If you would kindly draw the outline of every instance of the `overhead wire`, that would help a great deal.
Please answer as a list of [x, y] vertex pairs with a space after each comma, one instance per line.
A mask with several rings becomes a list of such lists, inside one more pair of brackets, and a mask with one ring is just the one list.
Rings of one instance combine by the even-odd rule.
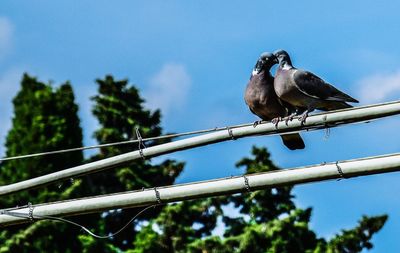
[[45, 215], [33, 215], [33, 207], [29, 215], [24, 214], [16, 212], [5, 210], [0, 210], [0, 214], [2, 214], [21, 218], [25, 218], [30, 220], [33, 222], [36, 220], [49, 220], [67, 223], [71, 225], [76, 226], [80, 228], [93, 237], [100, 239], [106, 239], [111, 238], [117, 235], [123, 231], [130, 224], [135, 220], [143, 213], [149, 209], [155, 207], [162, 205], [163, 204], [157, 203], [159, 204], [154, 204], [146, 207], [141, 210], [134, 216], [123, 226], [115, 232], [111, 233], [107, 235], [99, 235], [94, 233], [84, 226], [80, 224], [70, 220], [63, 218]]
[[[0, 162], [14, 160], [43, 156], [65, 153], [77, 151], [81, 151], [85, 150], [102, 148], [137, 143], [144, 143], [150, 141], [177, 138], [187, 136], [218, 131], [226, 130], [230, 131], [232, 129], [246, 126], [250, 126], [255, 123], [245, 123], [231, 126], [219, 127], [201, 130], [186, 132], [174, 134], [170, 134], [153, 137], [144, 138], [138, 139], [133, 139], [125, 141], [115, 142], [95, 145], [66, 149], [57, 150], [45, 152], [35, 153], [10, 157], [6, 157], [0, 158]], [[360, 122], [348, 123], [348, 125], [353, 124], [365, 123], [369, 123], [375, 119], [363, 121]], [[330, 127], [326, 125], [326, 139], [330, 134]], [[284, 134], [298, 133], [302, 132], [302, 130], [293, 130]], [[322, 128], [317, 128], [313, 129], [309, 128], [304, 131], [318, 130]], [[260, 124], [268, 123], [268, 121], [263, 121]], [[273, 133], [269, 135], [277, 135], [280, 133]]]
[[[139, 139], [134, 139], [123, 141], [102, 144], [86, 146], [73, 148], [42, 152], [35, 153], [15, 156], [9, 157], [4, 157], [0, 158], [0, 162], [19, 159], [29, 158], [33, 157], [64, 153], [70, 152], [87, 150], [113, 146], [144, 142], [158, 140], [174, 138], [199, 134], [212, 132], [216, 131], [227, 130], [247, 126], [254, 125], [254, 123], [245, 123], [231, 126], [219, 127], [212, 128], [203, 130], [192, 131], [180, 133], [162, 135], [158, 136]], [[400, 100], [383, 103], [361, 106], [364, 108], [368, 108], [383, 105], [395, 104], [400, 102]], [[363, 121], [351, 123], [351, 122], [346, 124], [368, 123], [375, 119]], [[343, 111], [350, 110], [356, 108], [347, 108], [349, 109], [335, 110], [338, 111]], [[292, 133], [297, 133], [301, 132], [301, 130], [296, 130]], [[316, 115], [321, 114], [329, 114], [326, 112], [314, 114]], [[329, 126], [326, 126], [328, 133], [330, 132]], [[269, 121], [261, 121], [260, 124], [266, 123]], [[312, 129], [306, 129], [307, 132]], [[335, 112], [336, 111], [331, 111], [328, 113]]]
[[[221, 178], [175, 185], [162, 186], [153, 188], [123, 192], [73, 199], [59, 201], [55, 202], [38, 204], [34, 206], [30, 205], [26, 208], [19, 207], [0, 210], [0, 227], [9, 225], [25, 223], [41, 215], [58, 216], [80, 215], [112, 209], [123, 208], [132, 208], [141, 207], [154, 204], [166, 204], [181, 201], [239, 193], [240, 192], [249, 192], [262, 189], [278, 187], [286, 185], [293, 185], [341, 179], [400, 171], [400, 153], [395, 153], [377, 156], [357, 158], [356, 159], [311, 165], [294, 168]], [[8, 217], [10, 212], [15, 213], [14, 217]]]
[[108, 147], [136, 143], [152, 141], [158, 140], [175, 138], [211, 132], [225, 130], [229, 128], [236, 128], [245, 126], [252, 125], [252, 123], [245, 124], [241, 124], [228, 127], [217, 127], [208, 129], [193, 131], [186, 132], [173, 134], [160, 135], [160, 136], [137, 139], [134, 139], [123, 141], [109, 143], [87, 146], [80, 147], [65, 149], [57, 150], [45, 152], [35, 153], [30, 154], [7, 157], [0, 158], [0, 162], [5, 161], [21, 159], [29, 158], [33, 157], [50, 155], [78, 151]]
[[[154, 188], [157, 204], [152, 205], [145, 208], [136, 215], [124, 226], [116, 232], [107, 236], [96, 235], [86, 228], [72, 221], [57, 217], [42, 215], [33, 215], [33, 208], [29, 207], [29, 214], [23, 214], [11, 211], [13, 208], [0, 210], [0, 214], [9, 215], [32, 220], [37, 219], [45, 219], [66, 222], [79, 227], [91, 235], [97, 238], [109, 238], [119, 233], [125, 228], [142, 213], [150, 208], [161, 204], [160, 193]], [[191, 135], [216, 131], [228, 130], [229, 135], [232, 139], [236, 139], [235, 135], [232, 133], [231, 129], [240, 127], [254, 125], [252, 123], [237, 125], [227, 127], [223, 127], [182, 133], [165, 135], [147, 138], [141, 138], [137, 128], [137, 139], [133, 140], [98, 145], [94, 146], [77, 148], [82, 150], [83, 149], [94, 148], [131, 143], [138, 143], [144, 145], [142, 142], [147, 141], [168, 138], [181, 137], [179, 136]], [[291, 133], [325, 128], [330, 129], [331, 125], [327, 124], [318, 126], [310, 126], [310, 128], [284, 132], [286, 134]], [[43, 153], [32, 154], [23, 156], [24, 158], [46, 154], [68, 152], [73, 151], [77, 149], [64, 149], [66, 150], [61, 150]], [[342, 120], [337, 122], [340, 124], [352, 124], [372, 121], [378, 119], [372, 117], [358, 121], [352, 121], [346, 122]], [[344, 174], [342, 166], [336, 162], [335, 164], [340, 180], [349, 177]], [[244, 183], [246, 191], [250, 191], [249, 179], [244, 175]], [[383, 165], [382, 172], [372, 172], [371, 174], [388, 172], [391, 171], [395, 171], [384, 166]], [[379, 157], [373, 157], [374, 159], [393, 156], [397, 156], [399, 154], [392, 154]], [[352, 162], [356, 162], [358, 160], [362, 160], [373, 159], [371, 158], [354, 159]], [[20, 159], [16, 157], [10, 157], [6, 159]], [[278, 132], [272, 131], [273, 134], [283, 134]], [[395, 167], [391, 161], [390, 166]], [[326, 119], [326, 114], [323, 120], [324, 122]], [[310, 182], [308, 179], [303, 182]], [[390, 113], [386, 113], [386, 115], [390, 115]], [[366, 173], [364, 171], [362, 175]], [[5, 159], [0, 159], [1, 161]]]
[[[42, 186], [67, 179], [90, 174], [104, 170], [114, 168], [141, 158], [149, 158], [161, 155], [207, 145], [218, 142], [233, 140], [240, 138], [253, 136], [278, 135], [284, 135], [306, 131], [336, 127], [344, 125], [366, 122], [370, 122], [381, 118], [400, 114], [400, 101], [391, 102], [333, 111], [315, 114], [308, 117], [306, 123], [302, 124], [296, 120], [287, 124], [283, 122], [278, 125], [267, 122], [256, 127], [250, 123], [228, 127], [223, 127], [177, 134], [173, 136], [180, 136], [210, 131], [213, 133], [202, 134], [194, 137], [190, 137], [164, 143], [154, 143], [146, 148], [141, 148], [131, 147], [132, 150], [121, 154], [54, 172], [44, 175], [5, 185], [0, 186], [0, 196], [11, 194], [17, 192]], [[131, 140], [143, 144], [143, 139], [138, 134], [137, 140]], [[159, 136], [146, 139], [158, 139], [167, 136]]]

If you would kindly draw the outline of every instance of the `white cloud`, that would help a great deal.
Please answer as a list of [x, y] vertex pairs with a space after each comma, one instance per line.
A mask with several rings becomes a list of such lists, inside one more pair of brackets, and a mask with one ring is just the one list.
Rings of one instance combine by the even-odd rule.
[[0, 100], [2, 104], [0, 108], [0, 156], [4, 156], [4, 143], [6, 135], [11, 126], [11, 121], [13, 112], [12, 99], [16, 94], [20, 86], [19, 87], [20, 80], [22, 76], [23, 71], [19, 69], [11, 69], [0, 75]]
[[400, 70], [390, 74], [375, 74], [364, 78], [357, 82], [357, 86], [359, 89], [359, 95], [361, 103], [371, 103], [382, 102], [388, 100], [395, 99], [399, 99], [400, 95]]
[[184, 105], [191, 85], [191, 79], [189, 75], [186, 70], [185, 66], [181, 64], [169, 63], [163, 66], [160, 71], [153, 76], [150, 80], [148, 88], [144, 92], [144, 96], [146, 100], [149, 107], [153, 109], [159, 108], [162, 110], [163, 114], [167, 114], [173, 110], [177, 110]]
[[12, 43], [13, 31], [14, 30], [13, 27], [12, 23], [5, 17], [1, 17], [0, 15], [0, 58], [1, 58], [8, 52], [10, 48]]

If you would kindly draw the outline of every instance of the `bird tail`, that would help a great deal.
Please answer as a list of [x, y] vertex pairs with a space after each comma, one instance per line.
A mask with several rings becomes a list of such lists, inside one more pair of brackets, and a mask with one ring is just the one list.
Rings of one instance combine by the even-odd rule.
[[303, 149], [305, 148], [305, 145], [303, 140], [300, 135], [301, 134], [295, 133], [297, 134], [291, 134], [281, 135], [282, 140], [285, 146], [289, 148], [290, 150]]

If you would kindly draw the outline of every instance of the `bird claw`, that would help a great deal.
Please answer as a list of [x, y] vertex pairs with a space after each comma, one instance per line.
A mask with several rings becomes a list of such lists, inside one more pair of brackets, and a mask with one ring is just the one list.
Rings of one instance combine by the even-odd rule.
[[288, 122], [293, 120], [295, 115], [296, 114], [291, 114], [293, 115], [290, 115], [285, 118], [285, 122], [286, 126], [288, 126]]
[[280, 117], [278, 117], [271, 120], [271, 121], [275, 126], [275, 128], [278, 128], [278, 123], [283, 119]]
[[285, 125], [288, 126], [288, 122], [291, 120], [289, 119], [291, 118], [287, 117], [285, 119]]
[[305, 125], [306, 119], [308, 116], [308, 112], [304, 112], [298, 120], [301, 121], [301, 124], [303, 127], [304, 123]]
[[260, 121], [255, 121], [253, 124], [254, 129], [257, 125], [258, 125], [262, 123], [262, 120], [258, 120]]

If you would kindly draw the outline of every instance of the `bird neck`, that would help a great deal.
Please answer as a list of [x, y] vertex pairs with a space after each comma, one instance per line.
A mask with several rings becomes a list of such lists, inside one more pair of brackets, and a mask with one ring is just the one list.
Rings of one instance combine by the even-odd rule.
[[254, 68], [252, 72], [251, 77], [253, 76], [260, 75], [271, 75], [270, 73], [270, 69], [266, 69], [264, 68], [260, 69], [258, 68]]
[[254, 68], [252, 72], [252, 75], [250, 76], [253, 76], [257, 75], [261, 72], [260, 69]]
[[252, 76], [258, 75], [265, 71], [263, 68], [260, 68], [256, 66], [253, 70], [252, 72]]
[[293, 68], [292, 64], [291, 64], [290, 60], [285, 60], [280, 63], [280, 68], [284, 70], [288, 70]]

